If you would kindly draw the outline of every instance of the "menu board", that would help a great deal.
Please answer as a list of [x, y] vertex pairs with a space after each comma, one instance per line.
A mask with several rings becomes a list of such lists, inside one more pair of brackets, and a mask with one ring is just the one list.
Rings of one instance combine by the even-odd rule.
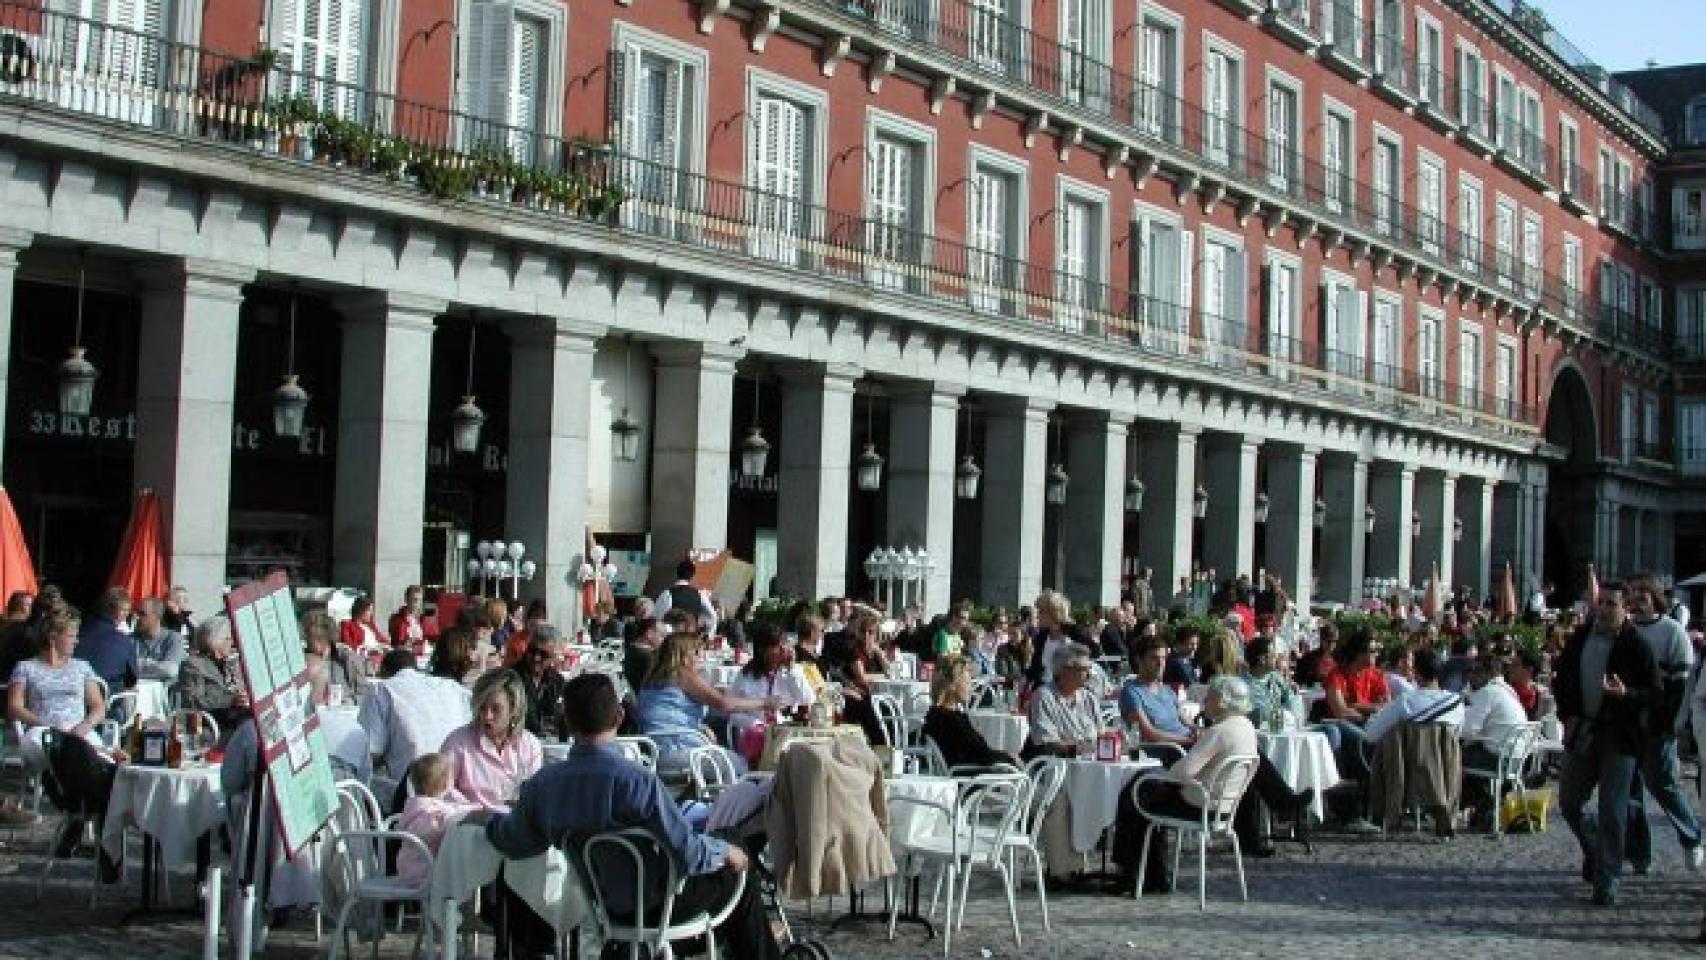
[[294, 856], [331, 816], [336, 802], [332, 772], [318, 718], [310, 712], [310, 683], [288, 578], [281, 572], [231, 591], [226, 600], [265, 768], [271, 781], [271, 792], [285, 849]]

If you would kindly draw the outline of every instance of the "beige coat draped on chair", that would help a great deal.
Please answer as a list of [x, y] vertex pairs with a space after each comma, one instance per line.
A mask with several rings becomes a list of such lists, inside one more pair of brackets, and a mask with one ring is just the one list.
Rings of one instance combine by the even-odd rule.
[[839, 737], [832, 741], [792, 743], [780, 758], [766, 816], [770, 850], [779, 886], [794, 898], [844, 894], [868, 882], [895, 874], [896, 868], [887, 838], [888, 814], [880, 762], [862, 741]]
[[1442, 807], [1454, 812], [1458, 809], [1461, 786], [1461, 746], [1457, 738], [1457, 728], [1454, 724], [1402, 722], [1382, 738], [1376, 751], [1371, 784], [1371, 811], [1380, 815], [1387, 832], [1395, 831], [1402, 822], [1404, 809], [1408, 807], [1425, 812]]

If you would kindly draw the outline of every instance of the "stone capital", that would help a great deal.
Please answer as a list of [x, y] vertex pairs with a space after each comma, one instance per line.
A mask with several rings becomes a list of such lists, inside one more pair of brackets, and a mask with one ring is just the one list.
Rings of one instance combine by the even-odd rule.
[[163, 294], [176, 293], [208, 299], [224, 299], [234, 303], [242, 301], [242, 287], [256, 280], [257, 271], [251, 268], [214, 260], [184, 258], [139, 264], [133, 271], [143, 289], [149, 293]]
[[748, 353], [743, 344], [722, 342], [679, 341], [672, 340], [650, 345], [651, 353], [660, 365], [666, 367], [698, 367], [733, 374], [736, 363]]
[[389, 326], [423, 329], [430, 332], [437, 318], [445, 313], [449, 307], [447, 300], [391, 291], [373, 290], [354, 293], [334, 299], [334, 306], [344, 317], [347, 322], [366, 323], [383, 323]]
[[551, 346], [561, 350], [591, 352], [596, 349], [597, 341], [609, 331], [607, 326], [568, 317], [530, 316], [508, 318], [502, 324], [504, 331], [516, 345]]

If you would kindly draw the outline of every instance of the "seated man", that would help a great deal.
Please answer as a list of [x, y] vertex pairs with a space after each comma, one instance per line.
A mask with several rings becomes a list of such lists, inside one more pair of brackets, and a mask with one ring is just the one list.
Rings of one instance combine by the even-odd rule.
[[[1364, 729], [1367, 739], [1377, 746], [1402, 725], [1440, 724], [1456, 730], [1461, 727], [1464, 717], [1462, 698], [1457, 694], [1440, 688], [1443, 664], [1431, 648], [1417, 648], [1413, 655], [1417, 687], [1390, 702], [1368, 720]], [[1441, 767], [1460, 762], [1454, 749], [1448, 759], [1433, 760], [1424, 757], [1406, 756], [1404, 762], [1408, 777], [1437, 773], [1452, 782], [1456, 782], [1457, 770]], [[1440, 836], [1450, 836], [1453, 832], [1455, 789], [1442, 799], [1444, 805], [1426, 805], [1427, 812], [1433, 817], [1436, 831]], [[1397, 808], [1389, 800], [1386, 811], [1387, 828], [1393, 825]], [[1383, 764], [1391, 762], [1390, 756], [1382, 758]], [[1386, 781], [1389, 788], [1393, 782], [1389, 776]]]
[[[693, 833], [659, 779], [651, 771], [627, 759], [613, 744], [623, 715], [613, 683], [603, 674], [583, 674], [569, 682], [563, 715], [576, 742], [566, 761], [548, 766], [522, 784], [517, 801], [507, 814], [479, 811], [469, 815], [466, 822], [485, 823], [489, 839], [507, 858], [535, 857], [566, 837], [586, 835], [641, 826], [659, 841], [688, 879], [673, 903], [675, 917], [720, 910], [728, 902], [748, 861], [746, 851], [714, 837]], [[732, 913], [719, 930], [720, 941], [737, 960], [778, 959], [781, 951], [768, 925], [755, 880], [748, 880]], [[611, 876], [611, 912], [619, 916], [645, 906], [620, 902], [634, 886], [631, 879]]]
[[[1517, 695], [1505, 679], [1514, 661], [1493, 655], [1482, 655], [1469, 675], [1470, 688], [1469, 705], [1458, 734], [1464, 744], [1463, 767], [1496, 771], [1500, 748], [1507, 736], [1518, 726], [1527, 722], [1527, 715]], [[1486, 818], [1497, 813], [1491, 809], [1492, 798], [1488, 780], [1477, 777], [1465, 777], [1462, 805], [1475, 809], [1480, 817]]]
[[398, 647], [388, 652], [380, 663], [380, 680], [374, 684], [358, 715], [358, 723], [367, 732], [375, 769], [382, 765], [397, 784], [396, 807], [399, 811], [408, 769], [418, 755], [438, 751], [451, 731], [468, 724], [472, 718], [470, 689], [455, 681], [418, 672], [414, 653]]
[[[1181, 718], [1177, 693], [1163, 682], [1163, 673], [1167, 663], [1167, 651], [1158, 640], [1145, 638], [1139, 645], [1131, 660], [1135, 676], [1126, 680], [1120, 691], [1120, 712], [1123, 719], [1144, 743], [1175, 744], [1187, 751], [1196, 740], [1196, 731]], [[1157, 758], [1164, 764], [1171, 763], [1176, 755], [1169, 751], [1162, 751]]]

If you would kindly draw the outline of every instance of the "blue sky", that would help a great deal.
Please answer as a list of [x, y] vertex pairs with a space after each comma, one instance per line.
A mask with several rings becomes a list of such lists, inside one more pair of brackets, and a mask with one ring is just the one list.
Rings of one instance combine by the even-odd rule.
[[1640, 69], [1650, 57], [1665, 67], [1706, 61], [1706, 32], [1699, 27], [1706, 14], [1706, 0], [1534, 0], [1558, 30], [1583, 52], [1610, 71]]

